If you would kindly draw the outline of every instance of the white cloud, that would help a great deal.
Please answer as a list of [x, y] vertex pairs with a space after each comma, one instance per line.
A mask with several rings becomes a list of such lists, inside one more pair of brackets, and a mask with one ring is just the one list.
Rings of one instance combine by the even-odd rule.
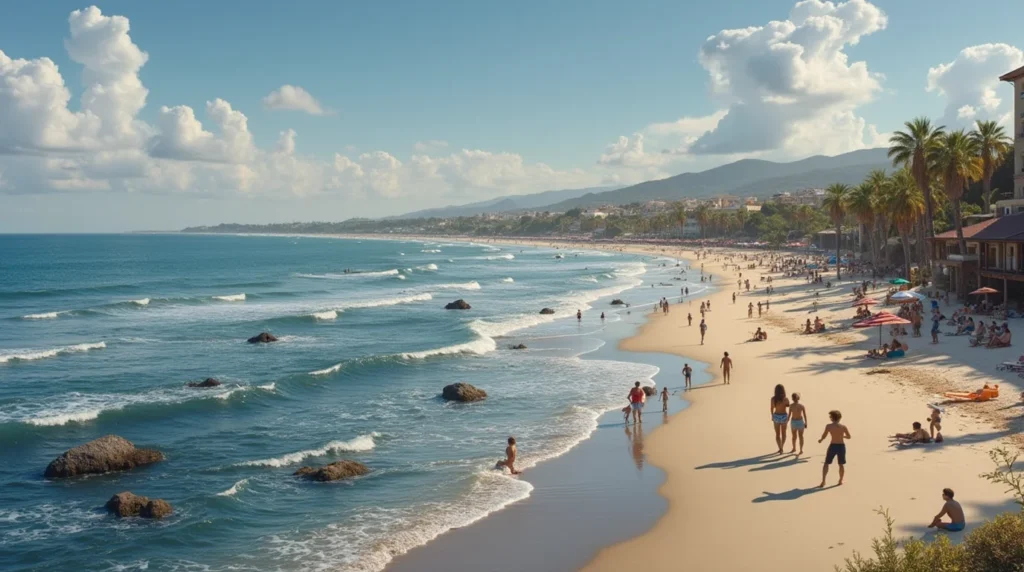
[[323, 107], [320, 102], [302, 87], [285, 84], [268, 94], [263, 100], [265, 109], [302, 111], [311, 115], [331, 115], [335, 113]]
[[[929, 69], [927, 77], [927, 90], [945, 98], [946, 104], [942, 120], [948, 127], [964, 127], [973, 124], [975, 120], [996, 120], [1009, 126], [1013, 107], [1013, 95], [1006, 85], [1001, 85], [998, 77], [1024, 65], [1024, 51], [1008, 44], [998, 43], [972, 46], [962, 49], [954, 60]], [[1009, 97], [1000, 97], [1001, 93]]]

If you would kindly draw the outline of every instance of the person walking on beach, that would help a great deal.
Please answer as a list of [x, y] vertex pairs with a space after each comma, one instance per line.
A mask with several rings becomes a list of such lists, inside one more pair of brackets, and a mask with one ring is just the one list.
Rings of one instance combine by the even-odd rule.
[[692, 387], [691, 386], [692, 369], [687, 362], [682, 370], [682, 374], [684, 375], [685, 389], [688, 390]]
[[687, 319], [688, 321], [688, 326], [692, 326], [692, 313], [688, 313]]
[[723, 372], [723, 376], [724, 384], [730, 384], [731, 371], [733, 364], [728, 352], [726, 351], [720, 363], [720, 367]]
[[701, 340], [700, 344], [704, 346], [704, 340], [707, 329], [707, 325], [703, 317], [699, 325]]
[[752, 302], [748, 304], [748, 319], [751, 318], [752, 318], [753, 312], [753, 304]]
[[732, 294], [732, 303], [735, 304], [736, 302], [736, 294], [734, 291]]
[[496, 468], [502, 468], [507, 467], [513, 475], [522, 473], [513, 467], [517, 457], [517, 452], [516, 441], [514, 437], [509, 437], [507, 441], [508, 445], [506, 448], [506, 459], [497, 461]]
[[842, 486], [845, 475], [846, 451], [845, 439], [851, 438], [848, 428], [844, 425], [840, 423], [842, 416], [841, 412], [837, 410], [833, 410], [829, 412], [831, 423], [827, 425], [818, 443], [822, 443], [827, 436], [831, 436], [831, 440], [826, 455], [822, 471], [822, 481], [818, 488], [824, 488], [827, 475], [831, 464], [838, 456], [839, 472], [839, 480], [838, 484]]
[[796, 453], [797, 442], [799, 438], [800, 451], [797, 455], [802, 455], [804, 446], [804, 430], [808, 427], [807, 420], [807, 414], [805, 406], [799, 402], [801, 397], [799, 393], [794, 392], [792, 395], [792, 401], [789, 408], [790, 416], [790, 423], [792, 434], [792, 448], [791, 453]]
[[669, 395], [667, 387], [664, 387], [661, 393], [661, 399], [663, 407], [662, 412], [667, 414], [668, 407]]
[[775, 438], [779, 454], [783, 454], [786, 437], [786, 427], [789, 420], [789, 415], [788, 410], [790, 403], [783, 384], [776, 384], [770, 403], [770, 408], [775, 434]]
[[[954, 491], [948, 487], [942, 490], [942, 497], [945, 502], [940, 513], [935, 516], [933, 520], [928, 526], [928, 528], [940, 528], [949, 531], [959, 532], [964, 530], [965, 526], [965, 516], [960, 503], [954, 500]], [[947, 523], [942, 521], [942, 516], [950, 516], [951, 522]]]
[[634, 386], [630, 391], [627, 397], [629, 401], [632, 412], [633, 421], [634, 425], [638, 422], [642, 423], [642, 411], [646, 398], [646, 394], [642, 388], [640, 382], [636, 381]]
[[937, 309], [934, 309], [932, 315], [932, 325], [931, 329], [932, 343], [937, 345], [939, 341], [938, 338], [942, 316], [941, 312]]
[[757, 304], [758, 315], [759, 319], [762, 315], [762, 302], [759, 301]]

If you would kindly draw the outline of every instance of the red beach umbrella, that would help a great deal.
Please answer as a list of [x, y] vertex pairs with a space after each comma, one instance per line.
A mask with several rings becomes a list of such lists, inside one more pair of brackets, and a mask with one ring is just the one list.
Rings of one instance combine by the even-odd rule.
[[995, 289], [988, 287], [982, 287], [970, 293], [972, 295], [978, 295], [985, 294], [983, 295], [992, 294], [996, 294], [1000, 292]]
[[889, 312], [881, 311], [875, 315], [859, 322], [854, 323], [852, 326], [856, 328], [879, 327], [879, 343], [881, 346], [881, 327], [887, 325], [903, 325], [910, 324], [911, 322], [896, 315]]
[[866, 299], [856, 300], [850, 305], [854, 307], [865, 305], [875, 305], [879, 303], [877, 300], [870, 298], [864, 298]]

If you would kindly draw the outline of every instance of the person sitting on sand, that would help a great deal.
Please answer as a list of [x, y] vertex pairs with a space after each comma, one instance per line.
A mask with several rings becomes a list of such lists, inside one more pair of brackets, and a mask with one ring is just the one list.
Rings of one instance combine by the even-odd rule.
[[957, 332], [953, 335], [961, 335], [973, 333], [975, 330], [975, 325], [973, 317], [968, 317], [966, 321], [958, 327]]
[[825, 331], [825, 326], [824, 322], [816, 315], [814, 323], [814, 333], [820, 333]]
[[[928, 526], [928, 528], [940, 528], [949, 531], [958, 532], [964, 530], [965, 526], [965, 517], [961, 504], [954, 500], [954, 491], [948, 487], [942, 490], [942, 497], [945, 502], [940, 513], [935, 516], [933, 520]], [[942, 516], [949, 516], [951, 521], [947, 523], [942, 521]]]
[[812, 328], [811, 320], [808, 318], [806, 322], [803, 334], [810, 334], [814, 333], [813, 329]]
[[872, 349], [867, 353], [866, 357], [874, 359], [886, 359], [887, 355], [889, 351], [889, 344], [883, 344], [880, 348], [876, 349]]
[[762, 330], [759, 326], [752, 337], [751, 341], [764, 341], [767, 337], [766, 333], [762, 331]]
[[909, 433], [897, 433], [891, 437], [895, 444], [900, 445], [906, 445], [931, 442], [931, 438], [928, 432], [923, 429], [921, 423], [915, 421], [912, 425], [913, 431]]
[[969, 346], [975, 347], [983, 344], [990, 340], [985, 339], [989, 331], [983, 320], [979, 320], [975, 334], [969, 341]]
[[507, 441], [508, 445], [506, 448], [506, 459], [497, 461], [496, 468], [504, 468], [506, 467], [510, 470], [511, 474], [520, 474], [520, 472], [513, 467], [517, 457], [517, 452], [516, 441], [514, 437], [509, 437]]
[[987, 346], [989, 348], [996, 348], [1009, 347], [1011, 344], [1011, 333], [1008, 327], [1008, 324], [1004, 323], [1002, 327], [1002, 332], [1000, 333], [993, 332], [990, 340]]

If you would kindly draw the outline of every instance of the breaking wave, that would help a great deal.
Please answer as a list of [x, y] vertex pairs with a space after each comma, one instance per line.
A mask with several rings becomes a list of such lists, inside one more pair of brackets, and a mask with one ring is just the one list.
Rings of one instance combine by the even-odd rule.
[[319, 457], [338, 452], [364, 452], [374, 449], [375, 445], [374, 438], [380, 435], [375, 432], [370, 434], [359, 436], [347, 441], [332, 441], [320, 448], [300, 451], [266, 459], [242, 462], [237, 466], [248, 466], [281, 467], [298, 463], [309, 457]]
[[86, 343], [41, 350], [17, 350], [12, 352], [0, 353], [0, 364], [19, 361], [32, 361], [74, 353], [86, 352], [90, 350], [106, 348], [106, 342], [98, 342], [94, 343]]
[[248, 483], [249, 479], [247, 478], [238, 481], [233, 484], [230, 488], [217, 494], [216, 496], [233, 496], [236, 494]]
[[29, 320], [56, 319], [63, 315], [69, 314], [72, 311], [68, 310], [63, 311], [58, 311], [41, 313], [25, 315], [21, 318]]
[[339, 363], [323, 369], [309, 372], [309, 375], [316, 376], [320, 376], [329, 375], [337, 372], [341, 370], [343, 366], [343, 363]]
[[218, 296], [211, 297], [216, 300], [231, 302], [244, 301], [246, 300], [246, 293], [241, 293], [239, 294], [226, 295]]
[[434, 285], [430, 286], [431, 289], [443, 289], [466, 290], [481, 290], [481, 285], [476, 281], [470, 281], [472, 282], [458, 283], [453, 283]]
[[515, 280], [511, 277], [506, 277], [501, 280], [501, 282], [506, 283], [513, 283], [514, 281]]

